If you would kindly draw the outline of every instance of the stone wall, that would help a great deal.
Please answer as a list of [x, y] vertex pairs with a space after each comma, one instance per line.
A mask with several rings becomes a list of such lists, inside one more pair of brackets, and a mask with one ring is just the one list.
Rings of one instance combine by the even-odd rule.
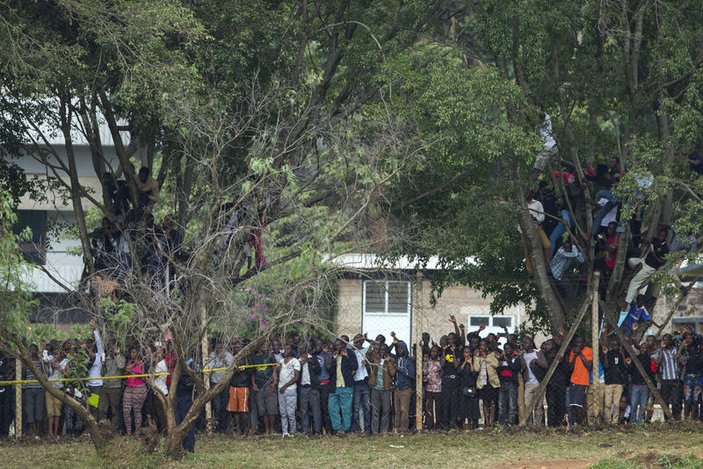
[[[450, 314], [455, 315], [458, 322], [467, 325], [467, 332], [476, 329], [469, 326], [467, 322], [469, 315], [489, 316], [491, 297], [483, 298], [481, 292], [467, 286], [455, 286], [446, 288], [434, 307], [430, 302], [431, 285], [428, 280], [413, 282], [412, 309], [413, 343], [418, 341], [422, 332], [429, 332], [433, 340], [438, 342], [441, 336], [453, 331], [453, 327], [448, 320]], [[337, 333], [352, 336], [360, 331], [362, 320], [362, 297], [363, 281], [359, 279], [339, 279], [338, 292]], [[524, 320], [524, 310], [521, 305], [505, 312], [515, 317], [514, 327], [518, 325]]]

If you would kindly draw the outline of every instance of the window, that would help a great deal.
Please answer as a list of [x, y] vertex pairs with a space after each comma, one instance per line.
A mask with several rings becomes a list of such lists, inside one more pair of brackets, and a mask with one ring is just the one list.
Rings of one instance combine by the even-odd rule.
[[503, 328], [503, 327], [510, 328], [512, 327], [512, 319], [514, 319], [510, 316], [497, 316], [492, 318], [492, 324], [494, 327], [498, 327]]
[[18, 220], [13, 228], [13, 232], [18, 235], [22, 233], [28, 227], [31, 231], [31, 239], [20, 242], [19, 248], [26, 261], [40, 265], [44, 265], [46, 261], [46, 247], [47, 211], [39, 210], [20, 210], [17, 212]]
[[390, 314], [407, 314], [410, 310], [410, 282], [400, 281], [364, 281], [364, 313]]
[[487, 326], [489, 325], [489, 319], [491, 319], [487, 316], [473, 316], [471, 317], [470, 318], [469, 323], [471, 327], [478, 327], [482, 325]]
[[482, 326], [500, 328], [502, 329], [504, 327], [509, 328], [513, 327], [513, 316], [469, 316], [469, 326], [472, 328], [476, 328]]

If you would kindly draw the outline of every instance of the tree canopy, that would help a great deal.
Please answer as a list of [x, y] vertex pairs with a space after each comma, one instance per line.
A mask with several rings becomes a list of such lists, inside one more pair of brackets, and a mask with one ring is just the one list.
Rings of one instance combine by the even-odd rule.
[[[136, 324], [131, 330], [144, 345], [168, 330], [176, 343], [179, 370], [198, 380], [187, 358], [201, 353], [201, 337], [214, 331], [231, 340], [252, 306], [248, 289], [260, 288], [275, 312], [269, 332], [311, 320], [310, 310], [326, 307], [334, 276], [321, 261], [322, 255], [352, 250], [416, 256], [419, 267], [433, 255], [448, 269], [434, 278], [437, 294], [454, 282], [470, 284], [493, 296], [493, 313], [519, 302], [527, 304], [535, 326], [556, 330], [565, 327], [578, 309], [553, 280], [523, 194], [543, 180], [574, 222], [566, 230], [587, 260], [574, 277], [581, 303], [593, 287], [603, 289], [607, 314], [616, 315], [629, 277], [623, 275], [626, 258], [640, 247], [630, 221], [641, 221], [641, 234], [651, 237], [659, 225], [675, 226], [678, 238], [701, 235], [703, 182], [689, 166], [703, 130], [703, 2], [570, 0], [383, 1], [289, 1], [55, 0], [2, 3], [0, 12], [0, 136], [0, 181], [10, 181], [15, 202], [31, 187], [16, 167], [16, 158], [32, 158], [45, 166], [49, 182], [64, 186], [73, 206], [87, 270], [83, 291], [88, 308], [102, 321], [110, 320], [100, 272], [96, 273], [90, 212], [105, 216], [129, 242], [130, 269], [120, 280]], [[604, 249], [590, 233], [602, 194], [595, 190], [599, 173], [615, 157], [619, 170], [611, 196], [617, 199], [620, 228], [616, 263], [606, 285], [592, 285], [592, 274]], [[149, 216], [161, 217], [171, 214], [180, 247], [162, 255], [178, 286], [150, 281], [149, 244], [157, 234]], [[544, 125], [549, 114], [559, 157], [538, 175], [532, 168], [545, 143], [538, 130]], [[88, 145], [91, 163], [102, 189], [95, 194], [80, 181], [75, 146]], [[184, 431], [215, 392], [199, 380], [200, 396], [183, 425], [170, 428], [178, 436], [168, 450], [175, 453]], [[146, 166], [161, 192], [145, 198], [136, 171]], [[697, 253], [681, 250], [667, 257], [670, 266]], [[526, 261], [533, 266], [532, 278], [526, 274]]]

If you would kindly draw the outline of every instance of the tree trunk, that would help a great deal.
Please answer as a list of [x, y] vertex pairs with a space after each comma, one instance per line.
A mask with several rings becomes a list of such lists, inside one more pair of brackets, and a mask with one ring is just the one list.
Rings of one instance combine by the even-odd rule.
[[[216, 385], [206, 389], [202, 381], [193, 370], [186, 368], [185, 363], [180, 359], [173, 373], [168, 398], [171, 404], [167, 411], [168, 434], [164, 451], [167, 457], [177, 459], [183, 455], [182, 443], [190, 428], [199, 417], [206, 404], [210, 402], [228, 386], [235, 369], [227, 371], [223, 377], [221, 382]], [[183, 421], [176, 425], [175, 418], [175, 401], [178, 383], [181, 377], [180, 370], [184, 370], [196, 383], [196, 391], [197, 395], [193, 401]], [[235, 366], [243, 361], [245, 357], [249, 355], [264, 343], [268, 341], [269, 336], [275, 331], [272, 327], [265, 335], [259, 337], [248, 344], [233, 357]], [[174, 335], [174, 344], [178, 352], [179, 348], [178, 338]]]
[[183, 236], [185, 233], [185, 228], [187, 224], [189, 211], [189, 201], [188, 197], [191, 192], [194, 180], [194, 163], [189, 157], [182, 158], [184, 166], [182, 176], [178, 179], [182, 182], [176, 194], [177, 200], [177, 216], [178, 228]]
[[129, 191], [131, 202], [135, 208], [137, 205], [137, 190], [135, 180], [135, 172], [129, 160], [129, 157], [121, 139], [120, 131], [117, 124], [117, 120], [113, 112], [110, 101], [106, 94], [103, 91], [99, 96], [101, 105], [101, 109], [108, 125], [112, 137], [116, 152], [123, 170]]
[[65, 142], [65, 147], [68, 159], [69, 173], [71, 188], [71, 199], [76, 220], [78, 225], [84, 261], [89, 274], [94, 274], [94, 268], [89, 235], [85, 217], [85, 213], [82, 204], [80, 186], [73, 144], [71, 134], [71, 114], [67, 102], [62, 98], [60, 111], [61, 125], [61, 129]]
[[515, 192], [516, 199], [520, 201], [520, 207], [518, 221], [523, 234], [527, 238], [528, 251], [527, 255], [531, 256], [534, 268], [535, 279], [541, 296], [545, 303], [549, 314], [552, 329], [555, 333], [564, 328], [565, 322], [565, 313], [559, 295], [554, 289], [547, 272], [548, 267], [532, 216], [529, 214], [524, 197], [518, 187]]
[[180, 459], [183, 455], [183, 450], [182, 445], [188, 429], [180, 425], [178, 426], [174, 426], [173, 430], [169, 432], [166, 438], [165, 447], [164, 449], [165, 455], [172, 459]]
[[102, 425], [97, 422], [89, 410], [82, 404], [62, 391], [54, 387], [43, 372], [36, 368], [33, 362], [28, 348], [23, 344], [16, 343], [17, 356], [22, 362], [34, 375], [39, 383], [47, 393], [58, 399], [65, 405], [71, 408], [84, 423], [90, 435], [93, 444], [99, 456], [105, 458], [109, 456], [110, 447], [109, 443], [116, 435], [110, 425]]

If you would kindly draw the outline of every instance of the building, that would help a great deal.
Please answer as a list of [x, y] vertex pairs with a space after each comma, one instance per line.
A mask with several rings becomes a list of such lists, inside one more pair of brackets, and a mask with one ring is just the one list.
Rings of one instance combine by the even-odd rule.
[[677, 297], [664, 296], [663, 301], [658, 302], [655, 312], [655, 316], [658, 321], [664, 321], [671, 315], [671, 321], [664, 330], [665, 332], [682, 331], [691, 326], [699, 334], [703, 333], [703, 317], [700, 312], [703, 308], [703, 267], [703, 263], [698, 263], [690, 265], [686, 264], [672, 270], [672, 274], [676, 275], [685, 286], [691, 282], [697, 280], [683, 300], [679, 301]]
[[[18, 222], [13, 229], [17, 234], [30, 227], [33, 237], [20, 245], [23, 255], [34, 267], [27, 272], [26, 280], [30, 285], [40, 307], [32, 313], [32, 321], [52, 322], [58, 325], [86, 321], [88, 315], [76, 304], [74, 292], [79, 289], [84, 266], [81, 250], [81, 244], [76, 229], [77, 223], [67, 189], [61, 189], [59, 184], [48, 184], [42, 200], [34, 200], [25, 195], [18, 205]], [[67, 161], [64, 137], [58, 133], [46, 131], [47, 142], [39, 147], [39, 153], [47, 155], [45, 162], [27, 153], [14, 160], [24, 171], [28, 179], [35, 179], [45, 183], [57, 178], [49, 166], [61, 167]], [[76, 130], [72, 136], [77, 170], [80, 183], [100, 201], [103, 188], [94, 168], [90, 146], [83, 133]], [[99, 128], [105, 165], [115, 169], [118, 165], [118, 159], [109, 129], [104, 125]], [[84, 209], [88, 210], [94, 205], [84, 197]], [[59, 169], [57, 173], [65, 181], [69, 180], [68, 175]], [[100, 215], [96, 213], [94, 222], [98, 224]]]
[[482, 336], [490, 332], [503, 332], [502, 325], [512, 333], [526, 320], [525, 307], [519, 304], [500, 315], [490, 316], [491, 297], [483, 297], [482, 292], [467, 286], [458, 285], [445, 288], [433, 307], [430, 300], [432, 275], [438, 268], [438, 259], [432, 258], [425, 269], [417, 270], [411, 259], [402, 258], [391, 264], [372, 254], [346, 254], [330, 260], [342, 273], [338, 282], [338, 308], [336, 320], [337, 334], [352, 336], [360, 332], [367, 332], [370, 338], [382, 333], [390, 342], [390, 331], [395, 332], [398, 338], [409, 343], [419, 342], [422, 332], [429, 332], [432, 340], [438, 343], [441, 336], [447, 334], [453, 327], [449, 322], [449, 316], [454, 315], [458, 323], [465, 324], [467, 333], [476, 330], [482, 325], [487, 326]]

